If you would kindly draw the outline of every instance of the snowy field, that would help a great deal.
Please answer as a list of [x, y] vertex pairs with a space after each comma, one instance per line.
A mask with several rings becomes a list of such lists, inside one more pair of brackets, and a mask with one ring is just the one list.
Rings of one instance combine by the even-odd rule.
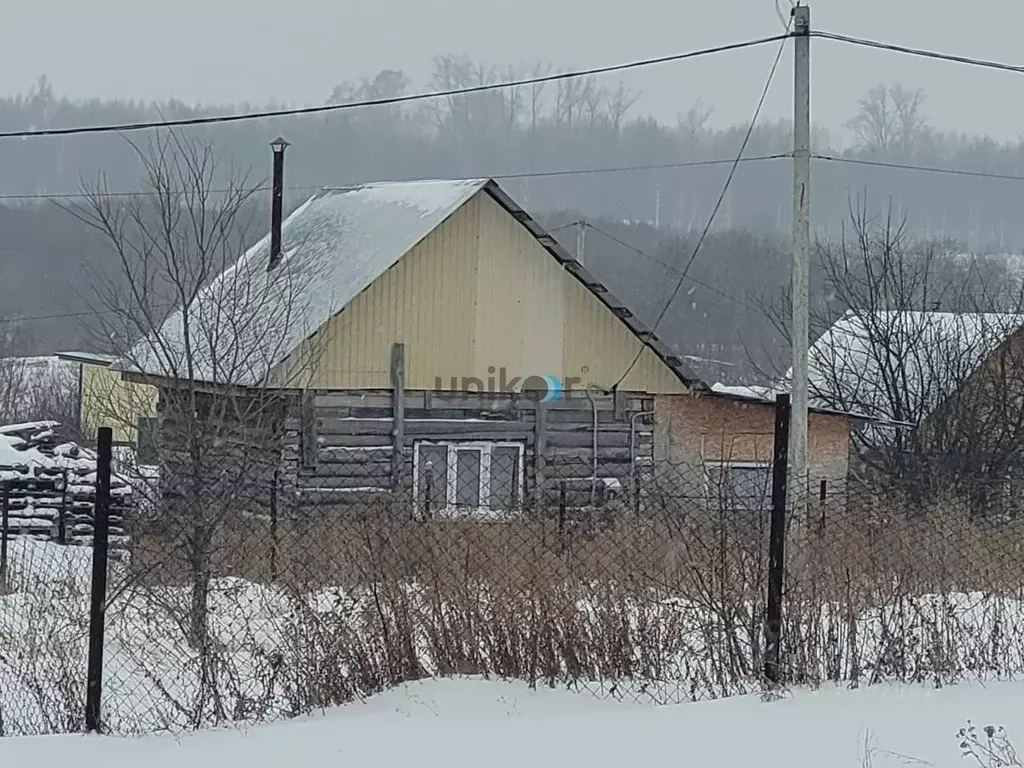
[[957, 732], [970, 718], [977, 726], [1005, 725], [1011, 739], [1024, 744], [1024, 683], [1002, 683], [986, 687], [965, 685], [936, 690], [883, 685], [854, 691], [830, 689], [795, 693], [779, 701], [765, 702], [754, 696], [657, 708], [598, 701], [566, 692], [529, 688], [524, 684], [474, 680], [448, 680], [412, 684], [322, 714], [283, 723], [240, 729], [197, 732], [180, 738], [153, 736], [133, 739], [83, 736], [52, 736], [0, 739], [0, 766], [75, 766], [79, 768], [182, 768], [220, 768], [226, 765], [279, 768], [283, 765], [475, 768], [521, 768], [526, 765], [601, 768], [668, 765], [779, 768], [886, 768], [912, 765], [942, 768], [978, 764], [962, 758]]

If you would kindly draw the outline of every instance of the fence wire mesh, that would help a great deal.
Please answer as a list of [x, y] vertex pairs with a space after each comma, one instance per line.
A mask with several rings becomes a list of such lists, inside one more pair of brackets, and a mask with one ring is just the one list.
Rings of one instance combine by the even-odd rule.
[[[382, 493], [372, 479], [359, 487], [287, 486], [280, 481], [223, 497], [137, 499], [125, 522], [125, 549], [112, 553], [107, 597], [102, 716], [107, 732], [130, 734], [292, 717], [359, 699], [404, 682], [435, 676], [490, 676], [630, 701], [668, 703], [721, 697], [762, 690], [770, 469], [647, 465], [627, 484], [596, 478], [591, 462], [570, 464], [538, 494], [524, 489], [517, 462], [492, 455], [471, 461], [438, 454], [406, 494]], [[1013, 676], [1024, 671], [1024, 568], [1021, 564], [1024, 524], [1012, 498], [993, 493], [992, 515], [960, 501], [924, 502], [832, 479], [789, 513], [781, 667], [787, 684], [922, 682], [933, 684]], [[0, 598], [0, 733], [12, 735], [81, 730], [85, 695], [91, 558], [89, 548], [16, 536], [9, 541], [4, 597]]]

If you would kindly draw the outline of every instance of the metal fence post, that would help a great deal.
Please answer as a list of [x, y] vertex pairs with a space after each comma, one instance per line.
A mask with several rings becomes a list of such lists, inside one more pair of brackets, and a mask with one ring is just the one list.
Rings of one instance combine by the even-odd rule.
[[87, 732], [99, 733], [101, 726], [101, 702], [105, 615], [106, 605], [111, 472], [112, 450], [112, 429], [102, 426], [98, 431], [96, 483], [93, 522], [93, 548], [88, 658], [85, 721]]
[[63, 544], [68, 544], [67, 527], [67, 494], [68, 470], [66, 469], [62, 472], [61, 481], [62, 485], [61, 490], [61, 501], [58, 513], [58, 543]]
[[9, 517], [9, 486], [7, 482], [2, 483], [2, 499], [0, 509], [0, 592], [6, 591], [8, 586], [7, 577], [8, 555], [8, 545], [10, 528]]
[[566, 482], [563, 478], [559, 483], [559, 495], [557, 525], [558, 547], [560, 552], [565, 550], [565, 532], [567, 504], [567, 489]]
[[820, 508], [820, 516], [818, 528], [819, 535], [823, 535], [826, 529], [827, 501], [828, 490], [827, 481], [823, 479], [820, 482], [819, 494]]
[[772, 503], [769, 538], [767, 600], [766, 611], [764, 676], [770, 685], [777, 685], [781, 679], [781, 643], [783, 608], [783, 588], [785, 564], [786, 513], [787, 493], [788, 449], [791, 404], [789, 394], [781, 394], [777, 396], [775, 412], [772, 488]]
[[270, 506], [270, 536], [271, 542], [270, 561], [269, 565], [271, 583], [276, 583], [278, 579], [278, 552], [279, 544], [278, 521], [278, 491], [279, 473], [276, 469], [274, 470], [269, 502]]

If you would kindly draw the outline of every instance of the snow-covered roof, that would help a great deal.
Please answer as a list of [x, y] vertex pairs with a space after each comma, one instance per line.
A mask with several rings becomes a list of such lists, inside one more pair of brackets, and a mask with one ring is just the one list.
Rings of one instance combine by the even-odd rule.
[[[296, 209], [282, 224], [283, 259], [269, 272], [269, 234], [261, 240], [198, 295], [185, 314], [180, 308], [168, 317], [158, 333], [140, 342], [127, 359], [116, 362], [116, 368], [159, 376], [189, 378], [223, 384], [255, 385], [264, 381], [271, 369], [484, 186], [487, 180], [386, 183], [322, 190]], [[195, 370], [185, 370], [186, 322]]]
[[[880, 419], [899, 420], [927, 414], [949, 396], [989, 358], [1002, 343], [1024, 326], [1024, 316], [1015, 314], [885, 311], [867, 313], [849, 311], [812, 345], [809, 352], [809, 384], [811, 396], [835, 407], [855, 410]], [[910, 413], [894, 414], [894, 402], [906, 404]]]
[[[787, 387], [777, 387], [758, 385], [730, 385], [721, 382], [710, 385], [710, 394], [738, 401], [770, 405], [774, 405], [778, 395], [790, 392]], [[849, 417], [855, 419], [864, 419], [869, 418], [860, 412], [831, 407], [819, 398], [811, 397], [810, 408], [812, 412]]]
[[[640, 323], [633, 314], [529, 216], [491, 179], [378, 183], [320, 191], [286, 218], [282, 229], [283, 257], [279, 265], [268, 271], [269, 235], [261, 240], [198, 295], [185, 314], [180, 308], [168, 317], [159, 332], [141, 341], [127, 357], [114, 363], [115, 369], [168, 378], [187, 378], [215, 383], [249, 386], [265, 383], [272, 369], [472, 197], [484, 190], [531, 232], [540, 244], [628, 326], [686, 384], [697, 380], [680, 358]], [[184, 367], [187, 324], [194, 369]]]

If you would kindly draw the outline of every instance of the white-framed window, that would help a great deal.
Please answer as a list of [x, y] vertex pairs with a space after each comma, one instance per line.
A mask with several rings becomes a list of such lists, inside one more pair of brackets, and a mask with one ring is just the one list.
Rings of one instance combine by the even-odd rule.
[[522, 498], [523, 470], [523, 444], [514, 442], [454, 441], [419, 441], [415, 444], [414, 463], [414, 485], [418, 512], [435, 517], [467, 517], [500, 518], [519, 508]]
[[720, 508], [754, 512], [771, 508], [772, 467], [770, 463], [762, 462], [727, 462], [709, 462], [705, 464], [706, 497], [712, 506], [716, 505]]

